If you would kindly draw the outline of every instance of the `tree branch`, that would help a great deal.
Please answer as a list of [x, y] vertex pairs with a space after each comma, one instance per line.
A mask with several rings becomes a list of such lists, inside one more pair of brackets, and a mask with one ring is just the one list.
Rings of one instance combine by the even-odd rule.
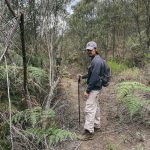
[[50, 106], [54, 92], [54, 91], [60, 80], [60, 78], [58, 78], [54, 83], [50, 90], [48, 97], [48, 99], [45, 107], [47, 110]]
[[17, 20], [14, 26], [11, 31], [11, 32], [8, 36], [5, 49], [3, 53], [0, 58], [0, 63], [3, 58], [5, 54], [9, 48], [10, 44], [10, 41], [14, 35], [15, 32], [17, 28], [20, 21], [20, 15], [17, 19]]
[[8, 8], [11, 12], [14, 17], [16, 17], [16, 15], [11, 6], [9, 2], [7, 1], [9, 0], [5, 0], [6, 4], [7, 4]]

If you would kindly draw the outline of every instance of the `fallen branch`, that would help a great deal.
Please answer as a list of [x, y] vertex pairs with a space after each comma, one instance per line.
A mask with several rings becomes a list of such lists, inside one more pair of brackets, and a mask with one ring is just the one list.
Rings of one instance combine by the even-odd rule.
[[24, 144], [31, 144], [36, 150], [37, 148], [32, 141], [21, 132], [21, 129], [18, 128], [14, 126], [12, 126], [12, 130], [13, 128], [14, 132], [17, 132], [15, 133], [23, 138], [24, 141], [25, 139]]
[[74, 150], [78, 150], [80, 147], [82, 143], [81, 141]]

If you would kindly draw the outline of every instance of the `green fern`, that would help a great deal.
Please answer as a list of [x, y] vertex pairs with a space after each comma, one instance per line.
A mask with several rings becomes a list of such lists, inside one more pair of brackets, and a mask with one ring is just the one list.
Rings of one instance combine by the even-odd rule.
[[15, 123], [25, 121], [23, 122], [28, 122], [30, 125], [34, 127], [36, 125], [44, 118], [49, 119], [53, 119], [55, 116], [55, 112], [51, 109], [46, 110], [42, 110], [42, 108], [40, 107], [36, 107], [32, 109], [27, 109], [23, 111], [18, 111], [14, 116], [13, 114], [12, 121]]
[[125, 104], [127, 108], [130, 113], [131, 118], [132, 116], [139, 113], [140, 114], [142, 110], [142, 109], [146, 102], [145, 101], [141, 101], [141, 99], [139, 99], [139, 98], [132, 95], [127, 95], [129, 96], [126, 96], [124, 100], [126, 101]]
[[13, 50], [12, 49], [9, 53], [10, 57], [17, 66], [22, 66], [23, 62], [22, 60], [22, 56], [17, 53]]
[[37, 141], [37, 143], [43, 142], [45, 138], [48, 139], [48, 144], [51, 145], [57, 144], [59, 142], [70, 139], [72, 140], [77, 138], [77, 135], [74, 133], [72, 133], [69, 131], [64, 130], [55, 128], [46, 128], [48, 129], [40, 128], [30, 128], [23, 132], [26, 136], [30, 136], [29, 135], [33, 137], [33, 139]]
[[124, 82], [117, 84], [117, 100], [121, 103], [125, 105], [129, 112], [131, 117], [136, 114], [141, 114], [142, 110], [142, 109], [145, 105], [150, 104], [150, 101], [143, 100], [138, 97], [134, 92], [138, 90], [138, 91], [149, 92], [150, 90], [150, 88], [141, 83], [135, 82]]
[[[16, 80], [18, 77], [19, 72], [21, 72], [22, 68], [14, 65], [15, 66], [8, 65], [9, 78], [12, 79]], [[0, 80], [6, 80], [6, 67], [4, 66], [0, 66]]]
[[[44, 141], [46, 137], [49, 145], [52, 145], [65, 140], [69, 139], [73, 139], [77, 138], [76, 134], [65, 130], [59, 129], [57, 127], [55, 121], [55, 113], [52, 109], [44, 110], [40, 107], [36, 107], [32, 109], [26, 109], [25, 111], [17, 112], [12, 118], [12, 122], [15, 124], [19, 123], [22, 124], [27, 124], [25, 128], [20, 130], [22, 133], [28, 137], [32, 137], [35, 142], [36, 140], [36, 143], [40, 143]], [[45, 120], [46, 122], [47, 120], [49, 127], [47, 127], [43, 126]]]
[[144, 84], [137, 82], [124, 82], [117, 84], [117, 99], [123, 101], [124, 99], [123, 98], [131, 93], [136, 90], [141, 90], [147, 92], [149, 92], [150, 90], [150, 88], [145, 86]]
[[[8, 113], [9, 111], [9, 106], [8, 102], [0, 102], [0, 113], [6, 113], [4, 112]], [[17, 112], [17, 109], [12, 103], [11, 108], [11, 112], [13, 113]]]
[[47, 72], [40, 68], [29, 66], [31, 67], [28, 67], [29, 78], [30, 78], [36, 82], [38, 84], [42, 84], [42, 80], [43, 81], [48, 79], [48, 75]]
[[[28, 89], [31, 94], [32, 95], [36, 95], [38, 98], [40, 95], [41, 99], [44, 95], [43, 93], [47, 92], [48, 75], [47, 72], [40, 68], [33, 67], [29, 67], [28, 70], [28, 74], [27, 72], [28, 78]], [[11, 97], [14, 101], [18, 102], [18, 99], [21, 99], [22, 94], [23, 82], [23, 68], [21, 67], [8, 65], [8, 73], [11, 86], [10, 91]], [[4, 91], [3, 97], [7, 97], [7, 93], [6, 88], [7, 88], [6, 79], [6, 67], [2, 65], [0, 67], [0, 90], [3, 91]]]
[[[41, 84], [42, 82], [43, 81], [48, 79], [48, 75], [47, 72], [40, 68], [36, 67], [34, 67], [30, 66], [29, 68], [28, 66], [28, 72], [29, 80], [31, 80], [31, 79], [35, 81], [36, 83]], [[8, 68], [9, 75], [10, 79], [18, 79], [18, 76], [23, 82], [23, 71], [22, 67], [14, 66], [16, 65], [12, 66], [9, 65]], [[5, 66], [0, 66], [0, 80], [6, 80], [6, 70]]]

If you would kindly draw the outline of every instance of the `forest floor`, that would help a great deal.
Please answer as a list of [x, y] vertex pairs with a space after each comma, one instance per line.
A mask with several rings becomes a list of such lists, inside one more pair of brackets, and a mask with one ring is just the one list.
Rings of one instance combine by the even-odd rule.
[[[120, 119], [116, 100], [115, 91], [115, 87], [116, 83], [114, 78], [108, 87], [103, 89], [100, 94], [99, 98], [101, 121], [101, 125], [102, 131], [97, 133], [95, 133], [94, 138], [93, 140], [85, 141], [77, 141], [65, 142], [60, 145], [62, 146], [58, 146], [58, 149], [65, 150], [150, 150], [150, 128], [145, 126], [145, 125], [138, 121], [131, 121], [130, 119], [125, 121]], [[70, 70], [69, 74], [70, 73], [68, 77], [63, 77], [61, 82], [62, 88], [65, 93], [65, 99], [63, 100], [67, 101], [68, 107], [67, 106], [67, 111], [68, 115], [65, 115], [69, 118], [68, 121], [64, 121], [68, 124], [68, 128], [75, 132], [78, 134], [82, 133], [84, 122], [84, 112], [85, 102], [83, 97], [83, 93], [85, 89], [85, 83], [81, 82], [80, 98], [81, 104], [81, 125], [79, 128], [78, 121], [78, 85], [76, 77], [77, 72]], [[123, 118], [127, 118], [129, 117], [125, 117]]]

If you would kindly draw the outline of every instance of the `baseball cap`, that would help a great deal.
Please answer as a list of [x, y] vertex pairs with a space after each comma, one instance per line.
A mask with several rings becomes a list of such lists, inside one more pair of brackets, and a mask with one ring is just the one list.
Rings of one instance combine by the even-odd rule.
[[97, 48], [97, 44], [93, 41], [91, 41], [87, 43], [86, 46], [86, 50], [89, 50], [87, 49], [91, 50], [95, 48]]

